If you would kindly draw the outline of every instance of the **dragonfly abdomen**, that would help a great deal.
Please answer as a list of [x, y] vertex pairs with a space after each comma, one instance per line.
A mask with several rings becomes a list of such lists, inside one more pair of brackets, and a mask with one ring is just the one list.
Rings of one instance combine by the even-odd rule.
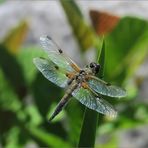
[[74, 85], [72, 86], [68, 89], [67, 90], [65, 94], [60, 101], [57, 106], [55, 110], [49, 120], [49, 123], [56, 115], [60, 114], [59, 113], [63, 108], [64, 107], [65, 107], [71, 97], [71, 93], [77, 88], [77, 85]]

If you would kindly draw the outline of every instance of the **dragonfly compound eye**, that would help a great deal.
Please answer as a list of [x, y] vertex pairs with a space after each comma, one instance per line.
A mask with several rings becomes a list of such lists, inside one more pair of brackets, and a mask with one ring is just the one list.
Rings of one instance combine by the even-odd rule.
[[94, 68], [96, 63], [92, 62], [90, 64], [90, 68]]
[[95, 73], [98, 73], [101, 67], [99, 64], [96, 64], [95, 69]]
[[97, 74], [98, 73], [100, 69], [100, 65], [94, 62], [90, 63], [90, 68], [91, 68], [93, 73]]

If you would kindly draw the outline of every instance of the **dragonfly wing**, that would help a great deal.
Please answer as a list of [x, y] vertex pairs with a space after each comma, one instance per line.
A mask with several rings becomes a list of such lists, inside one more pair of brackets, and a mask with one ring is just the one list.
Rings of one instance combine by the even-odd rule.
[[113, 108], [111, 104], [110, 104], [99, 96], [95, 96], [95, 94], [94, 94], [90, 91], [88, 89], [84, 89], [83, 87], [79, 88], [78, 88], [73, 91], [72, 94], [76, 99], [89, 108], [103, 114], [108, 115], [114, 117], [118, 114], [117, 113]]
[[100, 94], [112, 97], [116, 97], [120, 98], [121, 97], [125, 97], [126, 95], [126, 91], [119, 87], [112, 85], [111, 85], [100, 79], [96, 77], [92, 76], [93, 77], [88, 80], [88, 84], [91, 88], [92, 89], [96, 92]]
[[52, 61], [42, 58], [34, 58], [33, 61], [34, 63], [38, 69], [44, 76], [46, 78], [50, 81], [59, 86], [63, 88], [66, 87], [68, 79], [65, 75]]
[[61, 50], [51, 38], [47, 36], [48, 37], [40, 37], [40, 41], [42, 45], [44, 50], [46, 51], [44, 52], [47, 52], [49, 58], [52, 62], [56, 64], [63, 69], [64, 69], [70, 72], [73, 72], [74, 70], [72, 66], [72, 65], [76, 65], [71, 59], [64, 55], [63, 51]]

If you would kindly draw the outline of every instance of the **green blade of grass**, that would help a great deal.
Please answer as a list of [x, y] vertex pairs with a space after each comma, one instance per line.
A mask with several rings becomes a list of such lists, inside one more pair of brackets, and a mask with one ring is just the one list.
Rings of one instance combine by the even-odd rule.
[[83, 122], [80, 136], [79, 141], [78, 147], [94, 147], [95, 141], [96, 131], [98, 120], [98, 114], [97, 112], [90, 109], [86, 107], [85, 110]]
[[[102, 44], [101, 51], [98, 51], [97, 58], [97, 64], [98, 62], [101, 66], [100, 70], [97, 76], [98, 77], [102, 79], [104, 76], [105, 60], [105, 42], [103, 37]], [[99, 53], [100, 53], [100, 54], [99, 55]]]
[[[89, 109], [87, 107], [85, 110], [84, 117], [82, 125], [80, 137], [78, 147], [94, 147], [95, 144], [96, 130], [98, 123], [98, 116], [99, 116], [97, 112]], [[103, 76], [104, 71], [105, 55], [105, 44], [103, 40], [103, 42], [101, 52], [101, 54], [99, 50], [98, 52], [99, 56], [98, 54], [97, 62], [101, 65], [101, 69], [98, 75], [99, 78], [102, 78]]]

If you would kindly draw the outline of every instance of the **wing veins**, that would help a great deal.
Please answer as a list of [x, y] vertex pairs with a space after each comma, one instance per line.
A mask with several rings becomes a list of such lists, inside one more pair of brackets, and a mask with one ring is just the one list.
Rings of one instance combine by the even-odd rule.
[[44, 77], [53, 83], [54, 83], [59, 86], [62, 87], [66, 87], [68, 80], [68, 79], [64, 73], [63, 73], [59, 70], [55, 69], [55, 64], [53, 62], [46, 59], [40, 58], [34, 58], [33, 63], [34, 61], [34, 63], [38, 69], [43, 75]]
[[72, 94], [76, 99], [89, 108], [94, 110], [100, 113], [105, 114], [110, 116], [114, 116], [115, 117], [117, 113], [116, 112], [113, 108], [111, 104], [106, 101], [100, 96], [98, 94], [96, 97], [96, 93], [93, 93], [93, 91], [80, 87], [76, 89]]
[[112, 97], [116, 97], [120, 98], [121, 97], [125, 97], [126, 95], [126, 91], [119, 87], [112, 85], [107, 85], [108, 83], [94, 76], [89, 76], [89, 80], [87, 82], [90, 88], [94, 91], [102, 95], [104, 95]]
[[[56, 64], [59, 66], [61, 66], [64, 70], [64, 68], [68, 71], [72, 72], [73, 71], [79, 71], [80, 69], [78, 65], [67, 56], [64, 53], [61, 49], [50, 37], [41, 37], [40, 40], [43, 47], [45, 51], [46, 52], [48, 53], [48, 57]], [[56, 56], [58, 56], [58, 58], [56, 61]]]

